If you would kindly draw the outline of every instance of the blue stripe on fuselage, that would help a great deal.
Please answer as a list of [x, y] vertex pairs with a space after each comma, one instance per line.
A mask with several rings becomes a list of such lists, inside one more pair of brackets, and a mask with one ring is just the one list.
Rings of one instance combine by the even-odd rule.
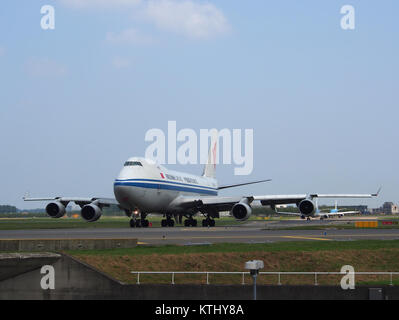
[[[129, 186], [145, 188], [151, 189], [155, 189], [170, 190], [187, 192], [194, 193], [212, 195], [217, 195], [217, 193], [216, 189], [211, 190], [207, 190], [179, 185], [170, 185], [158, 183], [154, 183], [129, 181], [123, 181], [117, 180], [114, 184], [114, 186]], [[163, 182], [169, 183], [170, 182], [162, 181]]]
[[206, 186], [189, 184], [187, 183], [178, 182], [166, 180], [146, 179], [116, 179], [115, 182], [150, 182], [154, 183], [154, 182], [158, 183], [158, 182], [162, 183], [166, 183], [184, 186], [186, 187], [188, 186], [189, 187], [202, 188], [214, 191], [216, 191], [219, 189], [215, 188]]

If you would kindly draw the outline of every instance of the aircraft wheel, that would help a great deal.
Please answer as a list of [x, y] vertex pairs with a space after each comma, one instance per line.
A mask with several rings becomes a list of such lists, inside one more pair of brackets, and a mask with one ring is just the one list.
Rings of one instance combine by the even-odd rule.
[[186, 219], [184, 222], [184, 226], [187, 227], [197, 227], [197, 220], [190, 218], [191, 219]]
[[136, 221], [135, 223], [134, 219], [131, 219], [129, 223], [131, 228], [135, 228], [136, 226]]
[[135, 226], [137, 228], [141, 228], [142, 226], [141, 221], [139, 218], [137, 221], [136, 219]]
[[165, 219], [164, 218], [161, 222], [161, 226], [163, 227], [167, 227], [167, 220]]
[[142, 227], [147, 228], [149, 227], [149, 221], [147, 220], [143, 220], [142, 223]]
[[167, 222], [167, 226], [170, 227], [174, 227], [174, 220], [170, 219], [168, 219]]
[[209, 222], [209, 226], [211, 227], [215, 227], [215, 220], [211, 219]]
[[203, 221], [202, 219], [202, 226], [204, 227], [208, 227], [209, 223], [208, 219], [204, 219]]

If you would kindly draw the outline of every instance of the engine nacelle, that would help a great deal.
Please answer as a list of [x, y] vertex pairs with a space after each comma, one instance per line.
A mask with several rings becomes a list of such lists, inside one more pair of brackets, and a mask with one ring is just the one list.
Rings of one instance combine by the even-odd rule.
[[241, 202], [234, 205], [231, 211], [231, 214], [236, 220], [241, 221], [245, 221], [249, 218], [252, 213], [252, 208], [248, 204], [244, 202]]
[[90, 203], [92, 204], [85, 205], [81, 210], [81, 217], [85, 220], [89, 222], [94, 222], [98, 220], [101, 216], [102, 215], [102, 211], [100, 207], [99, 208], [96, 204]]
[[312, 200], [306, 199], [304, 200], [303, 200], [298, 204], [298, 208], [300, 212], [303, 216], [308, 216], [306, 217], [313, 215], [315, 211], [315, 205]]
[[47, 205], [45, 210], [48, 215], [53, 218], [60, 218], [64, 216], [66, 212], [66, 209], [64, 205], [60, 202], [52, 202]]

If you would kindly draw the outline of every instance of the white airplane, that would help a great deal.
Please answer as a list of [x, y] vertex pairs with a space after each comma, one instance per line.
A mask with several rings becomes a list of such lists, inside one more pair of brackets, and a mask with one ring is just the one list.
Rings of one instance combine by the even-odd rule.
[[337, 217], [341, 218], [346, 214], [357, 214], [361, 212], [359, 211], [354, 211], [356, 210], [348, 211], [341, 211], [339, 210], [337, 205], [337, 201], [335, 201], [335, 207], [328, 212], [321, 212], [323, 211], [318, 208], [317, 200], [316, 203], [316, 215], [319, 216], [320, 216], [320, 220], [327, 219], [331, 217]]
[[[321, 219], [319, 220], [327, 219], [333, 216], [336, 216], [340, 218], [344, 216], [346, 214], [354, 214], [361, 213], [358, 211], [340, 211], [337, 207], [337, 201], [335, 201], [335, 208], [330, 210], [329, 212], [323, 212], [324, 209], [320, 210], [318, 206], [318, 202], [316, 198], [315, 202], [315, 210], [313, 215], [304, 215], [303, 213], [299, 212], [288, 212], [276, 211], [276, 213], [283, 215], [298, 216], [309, 221], [313, 218], [319, 217]], [[380, 189], [376, 194], [372, 194], [371, 196], [378, 196]], [[322, 196], [318, 194], [318, 198], [322, 198]], [[354, 199], [356, 195], [353, 195]]]
[[148, 227], [150, 222], [146, 219], [148, 214], [160, 214], [164, 216], [162, 227], [174, 227], [174, 219], [182, 224], [182, 216], [186, 217], [184, 223], [186, 227], [197, 226], [197, 221], [193, 217], [198, 213], [203, 214], [205, 218], [202, 222], [202, 226], [215, 227], [215, 218], [219, 218], [219, 212], [229, 211], [234, 218], [239, 221], [246, 221], [252, 214], [251, 202], [258, 201], [264, 206], [270, 206], [275, 209], [276, 204], [296, 204], [302, 216], [311, 217], [316, 213], [315, 198], [371, 198], [379, 194], [308, 194], [286, 195], [245, 195], [233, 197], [226, 197], [218, 196], [219, 190], [268, 181], [270, 180], [257, 181], [233, 185], [219, 186], [215, 178], [216, 160], [216, 146], [217, 140], [213, 139], [207, 163], [202, 176], [197, 176], [181, 172], [171, 171], [151, 160], [137, 157], [130, 158], [125, 163], [123, 168], [114, 183], [114, 191], [115, 199], [102, 198], [96, 197], [90, 198], [68, 197], [42, 198], [24, 198], [25, 201], [51, 201], [46, 207], [46, 211], [49, 216], [55, 218], [62, 218], [66, 212], [66, 207], [70, 202], [74, 202], [81, 207], [81, 217], [90, 223], [96, 221], [101, 217], [103, 208], [112, 205], [117, 205], [131, 218], [130, 227]]

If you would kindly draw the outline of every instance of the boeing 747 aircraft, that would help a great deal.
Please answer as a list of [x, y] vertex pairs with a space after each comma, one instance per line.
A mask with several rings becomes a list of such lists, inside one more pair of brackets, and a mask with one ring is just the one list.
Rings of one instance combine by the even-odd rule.
[[103, 208], [112, 205], [117, 205], [131, 218], [130, 227], [149, 227], [149, 222], [147, 218], [148, 213], [164, 215], [162, 222], [162, 227], [173, 227], [176, 221], [182, 224], [182, 218], [185, 217], [184, 226], [197, 226], [197, 220], [193, 217], [199, 213], [204, 216], [202, 226], [215, 227], [215, 218], [219, 218], [219, 212], [229, 211], [234, 218], [239, 221], [246, 221], [252, 214], [251, 202], [258, 201], [264, 206], [270, 206], [274, 209], [278, 204], [296, 204], [301, 215], [309, 218], [315, 216], [317, 210], [313, 199], [320, 198], [371, 198], [379, 194], [307, 194], [285, 195], [243, 195], [235, 197], [225, 197], [217, 195], [220, 190], [245, 185], [263, 182], [271, 180], [256, 181], [235, 185], [219, 186], [215, 176], [216, 142], [212, 141], [209, 157], [202, 176], [197, 176], [180, 172], [171, 171], [151, 160], [137, 157], [130, 158], [124, 164], [123, 168], [114, 183], [114, 191], [115, 199], [95, 197], [91, 198], [67, 197], [43, 198], [24, 198], [25, 201], [51, 201], [46, 207], [46, 211], [49, 216], [55, 218], [62, 218], [66, 212], [66, 207], [70, 202], [74, 202], [81, 207], [81, 217], [90, 223], [96, 221], [101, 217]]

